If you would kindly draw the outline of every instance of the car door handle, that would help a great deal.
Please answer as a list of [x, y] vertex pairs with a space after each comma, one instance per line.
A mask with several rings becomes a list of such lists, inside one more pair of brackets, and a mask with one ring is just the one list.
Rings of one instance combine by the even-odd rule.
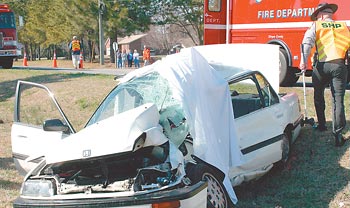
[[277, 119], [279, 119], [283, 117], [283, 111], [279, 110], [280, 109], [275, 109], [274, 111], [274, 115], [275, 115]]
[[283, 117], [283, 113], [279, 112], [276, 112], [275, 114], [277, 119], [278, 118], [279, 119]]

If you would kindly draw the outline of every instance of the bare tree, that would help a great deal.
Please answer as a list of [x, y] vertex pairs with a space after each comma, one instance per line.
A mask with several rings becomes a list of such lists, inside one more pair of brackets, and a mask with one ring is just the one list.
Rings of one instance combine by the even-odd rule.
[[176, 33], [182, 33], [187, 36], [193, 41], [194, 45], [203, 45], [203, 30], [204, 26], [203, 21], [203, 11], [204, 7], [203, 0], [160, 0], [159, 4], [160, 6], [158, 7], [159, 11], [157, 15], [153, 18], [156, 24], [161, 25], [176, 25]]

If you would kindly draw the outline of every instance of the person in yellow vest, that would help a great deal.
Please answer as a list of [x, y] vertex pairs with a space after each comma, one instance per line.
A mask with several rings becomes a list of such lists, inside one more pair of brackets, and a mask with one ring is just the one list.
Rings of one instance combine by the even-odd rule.
[[345, 62], [350, 44], [350, 33], [345, 22], [334, 21], [332, 17], [339, 7], [335, 4], [322, 3], [317, 6], [310, 19], [314, 21], [311, 27], [305, 32], [301, 49], [301, 59], [299, 68], [304, 72], [306, 70], [311, 49], [316, 46], [317, 57], [313, 63], [312, 81], [314, 89], [314, 106], [315, 106], [318, 123], [318, 125], [313, 126], [319, 131], [326, 131], [325, 104], [324, 92], [326, 87], [330, 85], [332, 96], [333, 111], [332, 126], [332, 130], [335, 141], [335, 146], [343, 146], [346, 140], [344, 139], [343, 130], [346, 124], [346, 121], [344, 109], [344, 99], [346, 87], [348, 70]]
[[80, 41], [77, 38], [77, 36], [73, 36], [73, 39], [69, 45], [69, 47], [72, 53], [72, 58], [73, 66], [76, 70], [77, 69], [79, 68], [80, 52], [82, 48], [81, 45]]

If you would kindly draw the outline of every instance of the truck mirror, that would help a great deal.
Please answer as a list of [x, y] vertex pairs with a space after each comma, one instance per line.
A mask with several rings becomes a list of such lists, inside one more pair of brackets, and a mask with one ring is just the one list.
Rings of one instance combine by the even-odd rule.
[[22, 27], [24, 26], [24, 21], [23, 16], [19, 16], [19, 26]]

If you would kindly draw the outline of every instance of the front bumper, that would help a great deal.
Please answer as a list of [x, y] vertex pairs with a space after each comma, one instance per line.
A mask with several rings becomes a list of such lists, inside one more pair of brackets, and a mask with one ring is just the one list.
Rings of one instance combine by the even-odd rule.
[[10, 49], [8, 50], [0, 50], [0, 56], [3, 57], [18, 57], [16, 56], [20, 55], [19, 51], [15, 49]]
[[200, 182], [193, 185], [175, 189], [171, 190], [167, 190], [156, 192], [151, 193], [143, 195], [123, 197], [96, 198], [82, 199], [49, 200], [41, 199], [31, 199], [19, 197], [14, 201], [13, 206], [14, 208], [47, 207], [81, 207], [88, 208], [99, 207], [97, 208], [106, 207], [135, 207], [139, 208], [148, 207], [152, 207], [151, 204], [154, 203], [173, 201], [179, 200], [181, 204], [181, 207], [187, 207], [187, 205], [196, 204], [200, 203], [205, 206], [195, 206], [198, 207], [206, 207], [207, 186], [207, 182]]

